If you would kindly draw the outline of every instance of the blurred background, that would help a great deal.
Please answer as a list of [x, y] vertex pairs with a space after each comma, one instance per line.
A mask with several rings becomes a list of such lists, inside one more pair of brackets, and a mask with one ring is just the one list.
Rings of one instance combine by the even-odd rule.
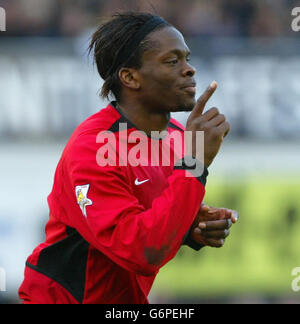
[[[183, 247], [176, 257], [159, 274], [151, 295], [151, 303], [300, 303], [300, 292], [292, 291], [292, 270], [300, 265], [300, 60], [300, 33], [292, 30], [292, 9], [300, 5], [298, 0], [141, 0], [137, 1], [103, 0], [0, 0], [0, 6], [6, 10], [6, 32], [0, 32], [0, 230], [0, 267], [6, 272], [6, 292], [0, 292], [0, 303], [18, 303], [17, 290], [23, 278], [25, 260], [35, 247], [44, 240], [44, 226], [48, 217], [47, 196], [51, 190], [55, 169], [65, 144], [77, 125], [87, 117], [107, 105], [98, 96], [102, 83], [87, 53], [89, 38], [103, 17], [108, 17], [116, 11], [133, 10], [156, 12], [182, 31], [192, 52], [192, 63], [197, 69], [198, 95], [202, 92], [212, 80], [218, 80], [219, 88], [210, 103], [225, 113], [233, 129], [211, 169], [207, 189], [206, 203], [218, 207], [227, 207], [238, 210], [240, 215], [239, 223], [233, 227], [225, 247], [219, 250], [207, 248], [198, 253]], [[173, 116], [184, 124], [187, 118], [186, 113]]]

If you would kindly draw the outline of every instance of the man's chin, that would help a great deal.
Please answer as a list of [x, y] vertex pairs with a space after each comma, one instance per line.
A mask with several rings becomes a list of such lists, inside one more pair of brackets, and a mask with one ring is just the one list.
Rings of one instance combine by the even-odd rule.
[[194, 99], [193, 101], [182, 103], [181, 104], [177, 106], [177, 108], [176, 112], [191, 112], [194, 108], [196, 104], [196, 102]]

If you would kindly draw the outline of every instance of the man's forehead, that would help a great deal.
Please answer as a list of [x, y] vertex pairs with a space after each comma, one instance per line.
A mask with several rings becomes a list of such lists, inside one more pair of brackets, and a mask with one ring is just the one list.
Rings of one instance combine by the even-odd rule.
[[178, 51], [189, 52], [189, 49], [185, 42], [185, 40], [183, 36], [178, 30], [173, 27], [167, 27], [153, 33], [150, 37], [152, 41], [153, 41], [158, 45], [156, 49], [155, 50], [162, 54], [170, 52]]

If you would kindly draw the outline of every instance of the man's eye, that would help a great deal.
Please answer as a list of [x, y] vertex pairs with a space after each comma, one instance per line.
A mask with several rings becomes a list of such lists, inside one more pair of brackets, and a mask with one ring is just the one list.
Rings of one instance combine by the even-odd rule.
[[168, 64], [175, 65], [178, 63], [178, 60], [176, 59], [172, 60], [171, 60], [167, 62]]

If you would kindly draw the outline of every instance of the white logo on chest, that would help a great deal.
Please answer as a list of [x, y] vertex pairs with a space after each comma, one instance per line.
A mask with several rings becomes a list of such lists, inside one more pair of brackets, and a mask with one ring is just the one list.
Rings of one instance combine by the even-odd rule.
[[151, 180], [149, 179], [143, 181], [139, 181], [139, 179], [136, 179], [135, 181], [135, 185], [138, 186], [139, 186], [149, 181]]

